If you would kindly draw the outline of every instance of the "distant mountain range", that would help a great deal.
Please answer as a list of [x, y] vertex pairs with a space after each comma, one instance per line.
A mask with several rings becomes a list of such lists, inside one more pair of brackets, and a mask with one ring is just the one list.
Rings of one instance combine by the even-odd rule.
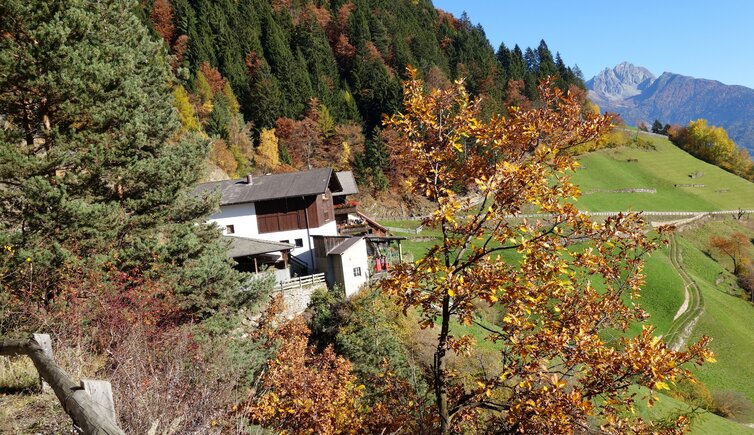
[[724, 127], [737, 144], [748, 149], [750, 154], [754, 155], [754, 89], [736, 85], [726, 85], [717, 81], [697, 78], [666, 72], [656, 78], [648, 69], [624, 62], [611, 69], [607, 68], [586, 82], [590, 98], [604, 111], [616, 112], [630, 125], [635, 125], [641, 120], [651, 125], [655, 119], [665, 123], [686, 125], [689, 121], [701, 118], [707, 119], [711, 124]]

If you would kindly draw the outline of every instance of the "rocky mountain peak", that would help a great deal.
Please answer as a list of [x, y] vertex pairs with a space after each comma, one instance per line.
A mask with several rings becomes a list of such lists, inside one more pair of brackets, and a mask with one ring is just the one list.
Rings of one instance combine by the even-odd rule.
[[617, 113], [629, 125], [636, 125], [640, 122], [650, 125], [655, 119], [663, 123], [686, 125], [689, 121], [704, 118], [712, 125], [724, 127], [737, 144], [748, 148], [754, 156], [754, 89], [735, 85], [726, 85], [718, 81], [691, 77], [673, 73], [665, 72], [657, 78], [645, 68], [635, 66], [628, 62], [623, 62], [613, 68], [607, 68], [586, 82], [590, 98], [602, 111]]
[[656, 78], [650, 71], [645, 68], [624, 61], [613, 68], [606, 68], [586, 83], [588, 89], [595, 93], [598, 99], [619, 100], [640, 94], [642, 90], [650, 86]]

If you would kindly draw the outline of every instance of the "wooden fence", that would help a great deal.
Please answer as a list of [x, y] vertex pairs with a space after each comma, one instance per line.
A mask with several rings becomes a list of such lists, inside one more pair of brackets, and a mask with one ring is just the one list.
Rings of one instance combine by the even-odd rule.
[[316, 274], [300, 277], [295, 278], [281, 282], [279, 286], [279, 290], [284, 291], [294, 289], [298, 289], [311, 286], [323, 284], [325, 283], [325, 274], [323, 273]]
[[409, 228], [395, 227], [385, 226], [386, 229], [392, 233], [402, 233], [419, 234], [421, 233], [423, 229], [423, 225], [419, 225], [419, 226], [413, 229]]
[[25, 355], [31, 358], [41, 378], [43, 391], [48, 384], [62, 405], [64, 410], [72, 419], [74, 424], [85, 434], [108, 435], [121, 435], [125, 433], [117, 426], [110, 383], [106, 381], [84, 380], [77, 384], [53, 361], [51, 341], [48, 334], [34, 334], [31, 338], [23, 340], [0, 340], [0, 356], [8, 356]]

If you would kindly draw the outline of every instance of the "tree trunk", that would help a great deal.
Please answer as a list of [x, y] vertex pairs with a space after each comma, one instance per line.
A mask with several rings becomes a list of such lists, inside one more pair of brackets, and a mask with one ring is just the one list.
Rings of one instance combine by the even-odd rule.
[[442, 317], [441, 330], [438, 338], [438, 342], [434, 357], [433, 372], [434, 384], [438, 413], [440, 417], [441, 433], [446, 434], [450, 433], [450, 417], [448, 407], [446, 375], [446, 364], [445, 357], [449, 332], [450, 315], [449, 311], [450, 297], [446, 294], [443, 300], [442, 309]]

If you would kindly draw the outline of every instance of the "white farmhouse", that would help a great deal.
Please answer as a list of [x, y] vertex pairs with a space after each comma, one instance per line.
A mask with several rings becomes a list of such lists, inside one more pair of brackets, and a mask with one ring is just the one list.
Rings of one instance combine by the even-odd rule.
[[[333, 206], [333, 193], [343, 190], [330, 167], [300, 172], [275, 174], [255, 177], [249, 176], [239, 180], [230, 180], [199, 184], [198, 193], [218, 191], [221, 195], [220, 210], [208, 219], [222, 228], [225, 235], [247, 239], [280, 243], [292, 246], [289, 259], [282, 251], [278, 260], [289, 261], [301, 267], [300, 274], [309, 274], [316, 269], [311, 236], [317, 235], [332, 236], [338, 235]], [[258, 252], [236, 250], [234, 255], [249, 257], [259, 254]]]
[[[209, 222], [217, 224], [230, 242], [229, 254], [237, 263], [238, 270], [257, 273], [265, 269], [273, 269], [280, 283], [290, 279], [292, 275], [303, 276], [323, 272], [328, 286], [340, 285], [347, 297], [355, 294], [368, 280], [373, 269], [380, 270], [390, 243], [398, 241], [398, 258], [394, 260], [400, 261], [400, 237], [385, 236], [383, 227], [355, 210], [345, 199], [346, 195], [359, 192], [350, 171], [335, 173], [330, 167], [299, 172], [267, 175], [199, 184], [197, 194], [217, 193], [221, 195], [220, 210], [209, 218]], [[336, 211], [341, 220], [341, 235], [336, 221]], [[342, 233], [353, 234], [354, 230], [363, 235], [354, 237]], [[336, 210], [334, 200], [340, 205]], [[349, 219], [358, 221], [355, 225]]]

